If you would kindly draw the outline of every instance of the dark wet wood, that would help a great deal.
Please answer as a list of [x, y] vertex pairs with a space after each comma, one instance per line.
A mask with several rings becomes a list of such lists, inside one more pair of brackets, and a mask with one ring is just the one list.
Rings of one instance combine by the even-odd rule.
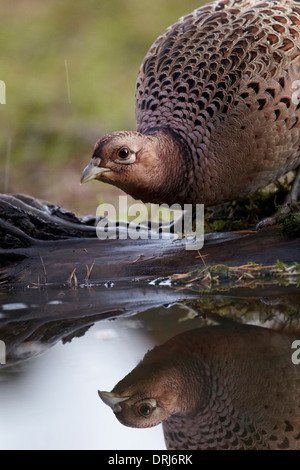
[[282, 235], [279, 227], [273, 227], [256, 232], [217, 234], [207, 234], [200, 258], [198, 251], [187, 251], [185, 241], [159, 240], [111, 240], [98, 240], [92, 218], [79, 219], [74, 215], [56, 206], [33, 199], [28, 196], [17, 196], [1, 195], [0, 203], [0, 283], [20, 286], [49, 284], [64, 285], [84, 284], [119, 280], [152, 279], [177, 273], [184, 273], [203, 266], [203, 259], [207, 265], [226, 264], [230, 266], [238, 266], [252, 262], [261, 263], [265, 265], [274, 264], [278, 259], [283, 262], [289, 264], [300, 260], [300, 239], [290, 238]]

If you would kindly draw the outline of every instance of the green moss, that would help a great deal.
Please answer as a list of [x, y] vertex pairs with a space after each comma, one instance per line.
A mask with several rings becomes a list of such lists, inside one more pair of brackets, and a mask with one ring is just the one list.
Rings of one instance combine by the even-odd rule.
[[230, 219], [228, 220], [215, 220], [211, 223], [209, 224], [210, 230], [211, 228], [213, 232], [222, 232], [237, 231], [242, 230], [247, 228], [247, 222], [242, 220], [234, 220]]
[[[290, 327], [292, 325], [298, 328], [300, 316], [299, 301], [299, 294], [295, 292], [293, 294], [285, 295], [284, 290], [276, 289], [266, 303], [262, 302], [260, 298], [247, 296], [243, 297], [221, 296], [206, 297], [202, 296], [197, 299], [184, 300], [183, 303], [186, 308], [191, 310], [194, 318], [198, 315], [197, 322], [206, 322], [210, 323], [215, 322], [221, 323], [226, 316], [231, 321], [237, 320], [246, 322], [261, 323], [274, 321], [274, 325]], [[280, 295], [282, 296], [279, 302]]]
[[279, 260], [277, 260], [276, 265], [275, 265], [277, 269], [281, 270], [285, 270], [289, 267], [288, 266], [287, 264], [282, 262]]
[[[267, 284], [281, 285], [284, 286], [300, 284], [300, 263], [294, 263], [290, 266], [278, 259], [275, 265], [265, 266], [251, 262], [246, 265], [232, 267], [225, 265], [208, 266], [182, 274], [174, 274], [168, 278], [168, 285], [179, 286], [200, 286], [205, 290], [210, 289], [214, 290], [227, 289], [234, 287], [242, 287], [253, 288]], [[162, 284], [166, 283], [166, 278], [157, 280], [156, 284]]]
[[253, 227], [261, 220], [267, 217], [274, 215], [284, 201], [291, 188], [290, 182], [286, 179], [281, 180], [267, 188], [257, 191], [242, 199], [234, 201], [211, 208], [206, 208], [205, 219], [205, 232], [236, 231], [246, 229]]
[[215, 278], [216, 277], [221, 280], [224, 280], [229, 278], [229, 267], [225, 265], [218, 265], [210, 267], [209, 271], [211, 276]]
[[285, 219], [282, 224], [282, 230], [285, 235], [292, 237], [299, 237], [300, 235], [300, 212], [296, 212], [298, 213], [292, 213], [288, 215]]

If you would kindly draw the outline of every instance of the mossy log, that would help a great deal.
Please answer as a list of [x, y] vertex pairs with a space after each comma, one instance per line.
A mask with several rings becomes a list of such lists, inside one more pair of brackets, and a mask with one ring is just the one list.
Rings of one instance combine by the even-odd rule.
[[134, 240], [129, 238], [124, 240], [117, 239], [99, 240], [96, 236], [95, 217], [78, 218], [73, 214], [57, 206], [22, 195], [0, 195], [0, 282], [4, 285], [24, 286], [31, 285], [66, 285], [74, 283], [101, 282], [142, 279], [152, 280], [159, 277], [188, 272], [207, 265], [213, 266], [219, 264], [238, 266], [252, 262], [267, 265], [274, 264], [277, 260], [290, 264], [300, 260], [300, 238], [288, 237], [282, 234], [280, 227], [267, 228], [260, 231], [248, 231], [207, 234], [201, 254], [196, 250], [187, 251], [185, 240], [160, 239]]

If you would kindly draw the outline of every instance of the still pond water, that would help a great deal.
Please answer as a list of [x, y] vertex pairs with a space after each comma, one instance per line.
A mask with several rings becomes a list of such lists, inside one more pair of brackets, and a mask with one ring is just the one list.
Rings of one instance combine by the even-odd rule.
[[[146, 352], [187, 330], [203, 329], [205, 335], [199, 336], [199, 347], [205, 344], [206, 327], [220, 328], [220, 340], [204, 354], [212, 364], [219, 364], [213, 355], [220, 353], [219, 346], [222, 342], [222, 323], [231, 334], [231, 339], [224, 350], [233, 365], [227, 372], [216, 370], [216, 374], [225, 375], [222, 379], [225, 384], [233, 383], [235, 391], [242, 387], [251, 399], [242, 402], [251, 408], [253, 400], [258, 402], [264, 394], [264, 406], [271, 409], [269, 415], [273, 418], [279, 408], [287, 410], [285, 429], [276, 442], [296, 449], [298, 442], [289, 438], [290, 426], [294, 428], [293, 437], [300, 433], [300, 365], [294, 366], [292, 359], [292, 342], [300, 338], [300, 292], [296, 286], [281, 287], [272, 285], [253, 289], [235, 289], [213, 292], [200, 290], [196, 287], [182, 288], [133, 283], [113, 283], [104, 285], [72, 288], [26, 288], [19, 290], [2, 287], [0, 294], [0, 339], [6, 344], [5, 365], [0, 366], [0, 449], [98, 449], [102, 450], [127, 449], [166, 449], [162, 425], [146, 429], [135, 429], [121, 425], [110, 409], [98, 398], [97, 389], [110, 390], [142, 360]], [[267, 357], [269, 369], [264, 383], [247, 383], [249, 371], [260, 374]], [[270, 393], [270, 404], [267, 396], [268, 382], [277, 374], [276, 383], [286, 383], [275, 399]], [[247, 334], [250, 325], [278, 332], [274, 335]], [[243, 347], [248, 359], [242, 369], [233, 367], [243, 353]], [[239, 341], [239, 332], [235, 325], [243, 325], [243, 342]], [[293, 423], [289, 414], [291, 406], [294, 411]], [[246, 416], [251, 416], [252, 409], [245, 409]], [[189, 335], [184, 349], [189, 347]], [[192, 386], [193, 376], [187, 386]], [[283, 369], [285, 376], [279, 377]]]

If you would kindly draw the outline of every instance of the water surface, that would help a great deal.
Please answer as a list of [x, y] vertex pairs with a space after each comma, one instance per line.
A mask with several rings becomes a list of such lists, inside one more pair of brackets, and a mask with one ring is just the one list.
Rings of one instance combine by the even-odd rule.
[[[96, 286], [71, 288], [35, 288], [25, 289], [2, 288], [0, 295], [0, 339], [6, 342], [6, 366], [0, 366], [0, 449], [166, 449], [162, 426], [146, 429], [135, 429], [121, 425], [108, 407], [99, 400], [97, 389], [110, 390], [137, 365], [147, 351], [185, 331], [221, 324], [228, 319], [234, 325], [240, 323], [264, 327], [300, 339], [300, 294], [297, 286], [275, 286], [214, 292], [192, 288], [175, 288], [135, 283], [113, 283]], [[251, 341], [255, 358], [255, 342]]]

